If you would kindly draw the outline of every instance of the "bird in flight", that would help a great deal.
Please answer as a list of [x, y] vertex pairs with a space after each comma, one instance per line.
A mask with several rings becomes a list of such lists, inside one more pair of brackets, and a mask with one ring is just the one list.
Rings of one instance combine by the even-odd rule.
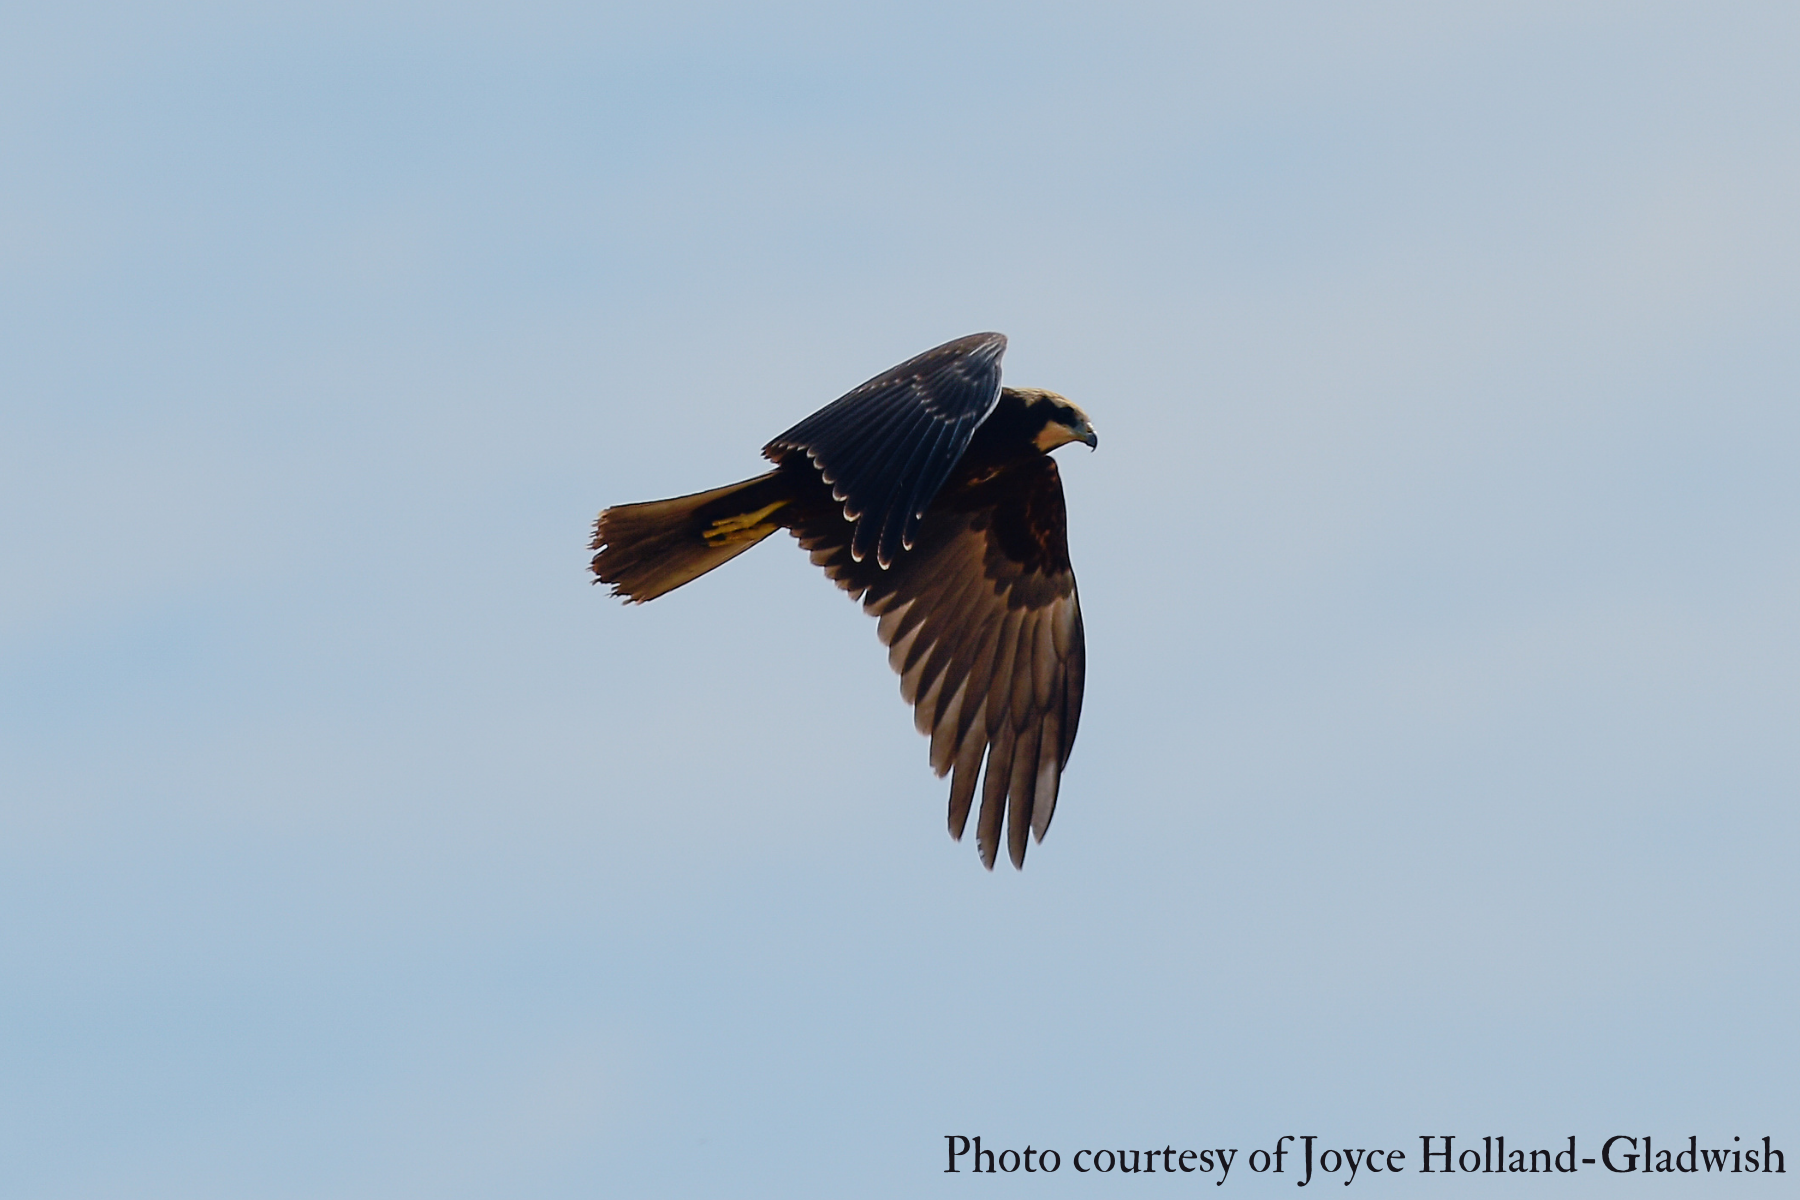
[[976, 841], [983, 864], [992, 869], [1004, 830], [1012, 864], [1023, 867], [1028, 831], [1043, 840], [1080, 719], [1085, 669], [1084, 631], [1067, 547], [1065, 506], [1057, 465], [1048, 452], [1073, 441], [1098, 446], [1088, 415], [1056, 392], [1001, 386], [1005, 336], [990, 331], [950, 341], [877, 375], [769, 442], [762, 451], [776, 468], [743, 482], [683, 497], [607, 508], [596, 520], [591, 570], [616, 595], [638, 603], [656, 598], [723, 564], [778, 530], [789, 529], [825, 573], [873, 616], [920, 732], [930, 738], [930, 764], [939, 777], [951, 774], [948, 831], [960, 841], [982, 777]]

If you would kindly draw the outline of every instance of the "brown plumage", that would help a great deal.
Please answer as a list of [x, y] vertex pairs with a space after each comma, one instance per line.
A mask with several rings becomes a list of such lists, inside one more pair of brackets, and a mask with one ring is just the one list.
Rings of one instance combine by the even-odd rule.
[[879, 375], [775, 439], [763, 449], [776, 469], [743, 482], [695, 495], [606, 509], [596, 522], [592, 571], [619, 596], [642, 603], [710, 571], [782, 527], [793, 533], [818, 565], [873, 616], [920, 732], [931, 738], [930, 763], [938, 775], [951, 774], [948, 829], [960, 840], [986, 763], [976, 834], [982, 862], [992, 868], [1004, 829], [1011, 861], [1022, 867], [1030, 831], [1040, 841], [1049, 825], [1080, 715], [1085, 665], [1083, 625], [1067, 547], [1064, 500], [1052, 449], [1072, 441], [1098, 442], [1085, 413], [1055, 392], [1000, 387], [1001, 334], [978, 334], [946, 344]]

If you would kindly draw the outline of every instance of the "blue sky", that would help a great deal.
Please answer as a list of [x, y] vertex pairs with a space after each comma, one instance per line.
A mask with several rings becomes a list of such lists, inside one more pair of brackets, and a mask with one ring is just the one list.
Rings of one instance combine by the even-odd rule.
[[[557, 5], [66, 6], [9, 15], [0, 62], [0, 772], [0, 1189], [10, 1196], [918, 1196], [971, 1184], [939, 1174], [945, 1133], [1006, 1145], [1270, 1146], [1285, 1132], [1415, 1152], [1424, 1133], [1546, 1144], [1624, 1133], [1800, 1143], [1796, 861], [1800, 778], [1800, 226], [1800, 15], [1784, 5], [691, 5], [616, 9]], [[586, 527], [600, 506], [708, 488], [755, 472], [762, 442], [878, 369], [982, 328], [1008, 332], [1007, 380], [1061, 390], [1093, 414], [1102, 448], [1062, 452], [1091, 659], [1086, 713], [1053, 830], [1022, 872], [987, 872], [943, 831], [943, 799], [868, 620], [779, 541], [652, 605], [625, 610], [584, 581]], [[1064, 1171], [1029, 1187], [1104, 1196], [1123, 1186]], [[1638, 1185], [1583, 1170], [1571, 1195]], [[1415, 1174], [1356, 1186], [1434, 1192]]]

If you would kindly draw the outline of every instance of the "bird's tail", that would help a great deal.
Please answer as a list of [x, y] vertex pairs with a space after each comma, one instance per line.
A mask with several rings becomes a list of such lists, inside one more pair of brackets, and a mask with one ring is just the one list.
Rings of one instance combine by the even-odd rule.
[[599, 514], [590, 548], [597, 550], [590, 565], [599, 582], [612, 584], [612, 593], [638, 603], [656, 598], [723, 564], [780, 528], [779, 511], [791, 501], [791, 486], [778, 469], [745, 481], [706, 492], [664, 500], [611, 507]]

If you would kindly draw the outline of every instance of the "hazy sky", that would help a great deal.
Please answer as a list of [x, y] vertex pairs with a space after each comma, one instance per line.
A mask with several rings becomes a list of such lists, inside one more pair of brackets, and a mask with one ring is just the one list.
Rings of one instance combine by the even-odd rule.
[[[1107, 1197], [1165, 1186], [1113, 1176], [944, 1176], [945, 1134], [981, 1134], [989, 1147], [1237, 1147], [1236, 1190], [1292, 1186], [1241, 1164], [1285, 1133], [1409, 1152], [1408, 1174], [1354, 1184], [1386, 1194], [1522, 1195], [1538, 1181], [1419, 1178], [1421, 1134], [1595, 1151], [1610, 1134], [1783, 1145], [1800, 1172], [1800, 815], [1800, 7], [1518, 3], [1359, 5], [60, 5], [8, 11], [0, 41], [0, 1124], [0, 1192], [10, 1197], [921, 1196], [993, 1189]], [[703, 489], [755, 473], [763, 441], [873, 373], [952, 336], [1007, 332], [1006, 379], [1065, 392], [1092, 413], [1101, 449], [1061, 451], [1090, 652], [1087, 706], [1053, 829], [1020, 874], [945, 836], [944, 797], [869, 622], [782, 537], [653, 605], [625, 609], [585, 582], [587, 527], [600, 506]], [[1585, 1166], [1558, 1194], [1609, 1195], [1644, 1185]]]

